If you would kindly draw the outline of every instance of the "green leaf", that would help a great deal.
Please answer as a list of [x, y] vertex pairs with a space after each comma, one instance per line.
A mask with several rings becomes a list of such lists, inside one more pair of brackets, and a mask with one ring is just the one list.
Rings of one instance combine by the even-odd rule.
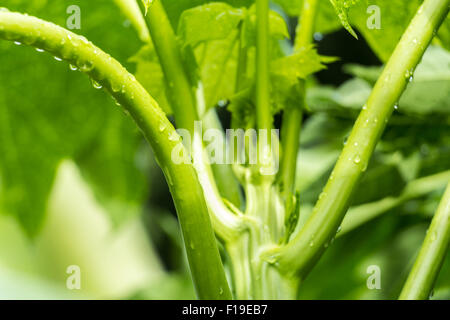
[[154, 0], [141, 0], [144, 5], [145, 10], [144, 14], [146, 15]]
[[206, 108], [208, 109], [213, 107], [221, 100], [227, 100], [234, 94], [236, 77], [238, 42], [238, 37], [237, 33], [231, 33], [226, 39], [207, 42], [203, 44], [195, 51], [199, 67], [200, 78], [203, 85]]
[[[412, 0], [408, 1], [398, 0], [368, 0], [364, 1], [354, 0], [330, 0], [333, 4], [343, 25], [355, 36], [354, 32], [350, 25], [353, 25], [363, 36], [375, 53], [383, 62], [387, 61], [407, 27], [419, 8], [423, 1], [421, 0]], [[327, 1], [319, 1], [319, 7], [316, 28], [317, 32], [327, 33], [335, 31], [338, 26], [338, 19], [331, 14], [331, 4]], [[448, 17], [439, 30], [435, 42], [448, 49], [450, 48], [450, 20]], [[371, 23], [376, 20], [379, 22], [379, 27]]]
[[[370, 46], [382, 61], [386, 62], [395, 48], [398, 42], [412, 19], [416, 13], [422, 1], [418, 0], [402, 1], [404, 0], [371, 0], [364, 1], [350, 10], [350, 21], [364, 37]], [[373, 5], [379, 7], [380, 29], [368, 27], [368, 23], [371, 16], [377, 15], [377, 12], [368, 12], [368, 8]]]
[[[448, 107], [450, 104], [450, 52], [442, 48], [435, 46], [430, 46], [414, 73], [405, 77], [405, 81], [411, 81], [408, 86], [399, 102], [398, 111], [402, 113], [418, 115], [437, 114], [449, 114], [450, 110]], [[382, 69], [373, 67], [366, 67], [351, 65], [345, 69], [350, 73], [374, 83], [381, 73]], [[358, 104], [364, 104], [362, 95], [352, 101], [334, 101], [342, 106], [349, 107], [353, 107]], [[353, 83], [363, 81], [361, 80], [352, 80]], [[348, 83], [343, 85], [348, 86]], [[337, 90], [342, 90], [342, 87]]]
[[326, 68], [325, 63], [335, 62], [336, 58], [320, 56], [312, 45], [291, 55], [273, 61], [271, 65], [271, 74], [277, 76], [284, 77], [293, 82], [299, 79], [303, 79], [312, 74]]
[[301, 88], [299, 80], [304, 79], [310, 75], [326, 68], [325, 64], [336, 60], [333, 58], [320, 56], [314, 48], [313, 45], [298, 51], [291, 55], [280, 58], [272, 62], [271, 66], [272, 88], [272, 97], [275, 110], [274, 109], [274, 114], [288, 106], [292, 107], [300, 106], [303, 99], [303, 89]]
[[129, 62], [136, 63], [136, 78], [155, 99], [161, 107], [169, 116], [173, 113], [167, 98], [167, 88], [165, 83], [164, 76], [158, 57], [152, 43], [149, 43], [141, 48], [136, 54], [129, 59]]
[[359, 0], [330, 0], [335, 9], [338, 16], [341, 22], [344, 27], [350, 34], [356, 38], [358, 38], [355, 32], [352, 28], [348, 20], [348, 11], [350, 7], [355, 5], [357, 4]]
[[239, 92], [230, 98], [230, 103], [228, 109], [232, 115], [232, 126], [235, 128], [241, 128], [246, 129], [254, 127], [255, 121], [255, 112], [256, 108], [254, 102], [254, 86]]
[[[167, 13], [172, 24], [175, 30], [177, 30], [179, 20], [183, 12], [189, 9], [206, 4], [211, 3], [217, 2], [218, 1], [210, 0], [161, 0]], [[223, 0], [222, 2], [230, 5], [236, 8], [247, 7], [254, 3], [254, 0]]]
[[[139, 145], [135, 142], [140, 137], [128, 119], [115, 105], [112, 99], [104, 92], [94, 89], [88, 78], [79, 72], [71, 71], [67, 64], [56, 60], [46, 53], [38, 53], [33, 48], [0, 41], [0, 155], [1, 194], [0, 205], [4, 212], [17, 217], [29, 235], [37, 235], [45, 217], [48, 196], [53, 184], [56, 167], [63, 158], [75, 158], [85, 174], [89, 171], [89, 179], [98, 198], [111, 209], [110, 203], [127, 203], [132, 209], [140, 206], [147, 189], [145, 174], [136, 179], [137, 172], [142, 171], [134, 162]], [[122, 23], [119, 10], [109, 1], [79, 3], [83, 14], [81, 33], [100, 46], [107, 49], [115, 58], [124, 61], [141, 45], [131, 28], [126, 28]], [[13, 10], [22, 11], [65, 25], [67, 17], [66, 10], [72, 2], [67, 0], [54, 2], [40, 1], [21, 1], [5, 0], [2, 4]], [[134, 212], [123, 210], [120, 217], [126, 219], [126, 215]], [[98, 162], [100, 171], [88, 166], [93, 163]], [[104, 15], [105, 6], [111, 9], [111, 14]], [[120, 218], [113, 210], [107, 210], [116, 218]], [[103, 125], [108, 131], [107, 137], [103, 135]], [[123, 46], [123, 39], [129, 39], [127, 46]], [[110, 32], [105, 34], [105, 25]]]
[[290, 16], [294, 16], [298, 15], [301, 10], [303, 0], [274, 0], [273, 2], [277, 4]]
[[241, 9], [236, 9], [227, 4], [218, 2], [214, 3], [208, 4], [184, 11], [180, 19], [178, 30], [178, 36], [181, 38], [183, 45], [190, 45], [195, 48], [198, 44], [207, 41], [226, 39], [230, 33], [235, 29], [245, 16], [245, 11]]
[[350, 116], [356, 116], [358, 112], [366, 102], [372, 90], [372, 88], [370, 84], [364, 80], [357, 78], [347, 81], [339, 87], [335, 88], [328, 86], [311, 87], [307, 92], [306, 98], [308, 107], [314, 112], [323, 111], [329, 112], [335, 115]]

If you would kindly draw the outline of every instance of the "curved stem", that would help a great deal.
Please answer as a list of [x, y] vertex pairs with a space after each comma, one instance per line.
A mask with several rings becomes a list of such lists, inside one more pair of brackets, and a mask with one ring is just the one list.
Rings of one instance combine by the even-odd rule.
[[175, 164], [172, 160], [172, 150], [178, 146], [181, 142], [174, 128], [154, 99], [147, 92], [121, 64], [82, 37], [51, 23], [32, 17], [16, 13], [0, 11], [0, 37], [7, 40], [16, 41], [42, 49], [76, 66], [105, 88], [131, 115], [152, 147], [156, 157], [166, 177], [177, 211], [186, 247], [187, 254], [195, 288], [200, 299], [223, 299], [232, 298], [228, 285], [212, 228], [202, 190], [194, 169], [187, 158], [183, 164]]
[[[142, 1], [139, 2], [143, 14], [147, 12], [145, 19], [161, 64], [169, 92], [169, 97], [178, 127], [188, 130], [195, 141], [200, 140], [191, 151], [199, 179], [202, 185], [210, 212], [214, 228], [221, 237], [231, 235], [238, 231], [233, 228], [241, 224], [237, 217], [227, 210], [222, 201], [218, 196], [218, 186], [210, 173], [211, 167], [203, 156], [203, 147], [202, 136], [195, 136], [202, 133], [203, 128], [208, 129], [202, 122], [200, 128], [196, 128], [196, 121], [200, 119], [198, 114], [205, 111], [203, 92], [200, 84], [198, 90], [199, 94], [197, 99], [194, 93], [194, 87], [190, 82], [186, 71], [183, 65], [182, 54], [174, 32], [164, 8], [160, 0], [155, 0], [147, 11]], [[237, 206], [240, 206], [239, 189], [238, 183], [232, 173], [231, 167], [224, 164], [220, 171], [215, 167], [214, 173], [219, 182], [219, 186], [227, 189], [219, 189], [220, 193], [225, 196], [231, 196], [230, 200]], [[208, 125], [218, 125], [207, 118]], [[211, 190], [215, 192], [210, 195]]]
[[407, 85], [409, 77], [416, 67], [437, 30], [448, 13], [450, 0], [425, 0], [402, 37], [374, 88], [365, 106], [357, 119], [347, 143], [342, 152], [328, 181], [321, 196], [316, 204], [312, 214], [305, 225], [296, 236], [278, 253], [279, 267], [285, 272], [303, 279], [319, 259], [325, 250], [329, 241], [334, 237], [349, 207], [352, 193], [366, 168], [376, 145], [396, 104]]
[[449, 183], [429, 228], [421, 249], [411, 272], [402, 291], [399, 299], [404, 300], [419, 300], [428, 299], [438, 276], [446, 255], [448, 253], [450, 242], [450, 183]]
[[259, 129], [263, 129], [270, 130], [272, 126], [272, 119], [270, 101], [270, 90], [269, 67], [269, 48], [269, 0], [257, 0], [256, 3], [257, 27], [256, 56], [256, 113], [257, 125]]
[[[236, 207], [241, 209], [243, 206], [243, 198], [238, 181], [233, 172], [231, 165], [224, 163], [212, 163], [210, 166], [212, 171], [216, 186], [221, 196], [231, 202]], [[215, 108], [207, 110], [205, 100], [203, 86], [202, 82], [200, 82], [197, 91], [197, 108], [198, 112], [201, 116], [203, 127], [205, 131], [214, 130], [221, 132], [220, 139], [221, 139], [220, 143], [224, 145], [226, 144], [226, 140], [223, 128]]]

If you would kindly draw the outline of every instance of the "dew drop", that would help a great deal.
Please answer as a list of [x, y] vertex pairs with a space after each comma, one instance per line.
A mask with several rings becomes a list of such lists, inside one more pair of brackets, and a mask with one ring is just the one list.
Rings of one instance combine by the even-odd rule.
[[355, 157], [353, 161], [355, 164], [359, 164], [361, 161], [361, 159], [359, 155], [355, 156]]
[[342, 228], [343, 227], [339, 226], [336, 232], [337, 235], [342, 229]]
[[85, 61], [81, 63], [79, 63], [79, 69], [83, 72], [88, 72], [92, 70], [93, 68], [93, 63], [89, 61]]
[[111, 88], [113, 92], [118, 92], [120, 91], [122, 87], [120, 83], [118, 82], [113, 81], [111, 84]]
[[168, 185], [171, 187], [173, 186], [173, 180], [171, 175], [167, 169], [165, 170], [164, 170], [166, 174], [166, 177]]
[[91, 79], [92, 86], [96, 89], [101, 89], [102, 87], [102, 85], [93, 79]]
[[362, 110], [366, 110], [367, 109], [367, 105], [365, 105], [367, 104], [363, 105]]
[[59, 56], [54, 56], [54, 59], [57, 61], [62, 61], [62, 58], [58, 57]]
[[398, 110], [399, 106], [397, 102], [394, 106], [394, 109], [397, 110]]
[[431, 235], [430, 240], [433, 242], [437, 240], [437, 236], [436, 232], [433, 232]]
[[364, 164], [361, 169], [362, 172], [365, 172], [367, 169], [367, 163], [364, 163]]
[[224, 291], [222, 287], [220, 287], [219, 290], [219, 295], [223, 295]]
[[34, 49], [38, 52], [44, 52], [44, 49], [38, 48]]
[[217, 104], [219, 106], [217, 107], [223, 108], [227, 106], [228, 105], [228, 101], [226, 100], [219, 100]]
[[22, 43], [18, 41], [14, 41], [14, 44], [19, 46], [23, 44]]
[[113, 98], [114, 103], [118, 106], [122, 106], [121, 105], [118, 100], [114, 97]]
[[348, 137], [345, 137], [343, 143], [344, 147], [347, 143], [348, 139]]
[[70, 70], [75, 71], [79, 70], [78, 69], [76, 65], [70, 64], [69, 66]]
[[169, 140], [174, 142], [179, 141], [180, 136], [175, 132], [172, 132], [169, 136]]
[[129, 74], [128, 76], [129, 80], [133, 82], [137, 80], [136, 79], [134, 75], [133, 74]]
[[87, 37], [81, 36], [79, 36], [80, 39], [83, 43], [88, 44], [89, 44], [89, 41], [85, 38]]
[[162, 132], [167, 128], [167, 126], [166, 122], [162, 121], [161, 121], [159, 125], [159, 131]]
[[315, 32], [313, 36], [315, 41], [322, 41], [324, 37], [322, 33], [318, 32]]

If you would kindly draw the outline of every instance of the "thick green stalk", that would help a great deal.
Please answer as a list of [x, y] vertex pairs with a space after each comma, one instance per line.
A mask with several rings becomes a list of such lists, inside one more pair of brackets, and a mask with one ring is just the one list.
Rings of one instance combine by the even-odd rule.
[[412, 74], [437, 30], [448, 13], [450, 0], [425, 0], [402, 37], [374, 88], [367, 102], [359, 116], [348, 140], [322, 193], [311, 215], [306, 224], [292, 240], [276, 254], [280, 269], [284, 272], [303, 279], [319, 259], [325, 250], [328, 244], [335, 235], [342, 221], [349, 206], [352, 193], [366, 168], [376, 145], [396, 104], [407, 85]]
[[[282, 140], [282, 157], [280, 165], [279, 181], [281, 181], [283, 193], [286, 197], [295, 193], [295, 184], [297, 164], [297, 158], [299, 149], [301, 128], [303, 116], [303, 110], [305, 103], [304, 99], [296, 105], [287, 107], [283, 115]], [[312, 40], [317, 12], [318, 0], [304, 0], [300, 16], [299, 17], [294, 46], [294, 50], [298, 51], [310, 44]], [[305, 95], [305, 80], [299, 80], [300, 89], [304, 98]]]
[[302, 48], [311, 44], [315, 28], [315, 23], [318, 10], [318, 0], [303, 0], [303, 3], [300, 16], [299, 16], [294, 46], [294, 50], [297, 51], [301, 50]]
[[142, 1], [138, 1], [143, 13], [146, 13], [145, 20], [153, 42], [157, 54], [163, 70], [168, 90], [168, 97], [175, 115], [175, 119], [178, 128], [182, 128], [188, 130], [193, 136], [194, 123], [198, 118], [196, 106], [195, 96], [193, 92], [193, 87], [188, 78], [184, 67], [180, 49], [174, 32], [164, 8], [160, 0], [155, 0], [147, 11]]
[[[168, 97], [174, 112], [177, 127], [189, 130], [192, 137], [194, 132], [194, 122], [199, 119], [199, 113], [202, 114], [206, 111], [206, 106], [200, 106], [204, 104], [203, 95], [197, 100], [194, 91], [194, 84], [191, 84], [185, 68], [184, 69], [181, 50], [177, 42], [177, 39], [161, 1], [157, 0], [152, 3], [148, 11], [141, 0], [138, 1], [143, 14], [147, 13], [145, 20], [161, 64], [169, 92]], [[239, 185], [232, 172], [231, 166], [224, 164], [211, 166], [217, 181], [217, 186], [221, 195], [240, 208], [241, 202]], [[215, 111], [211, 110], [206, 118], [202, 119], [204, 122], [204, 129], [221, 129], [220, 123], [214, 115]]]
[[257, 0], [256, 3], [257, 27], [256, 52], [256, 113], [257, 125], [259, 129], [263, 129], [270, 130], [272, 127], [272, 120], [270, 100], [270, 89], [269, 66], [270, 51], [269, 42], [269, 0]]
[[[243, 199], [239, 184], [233, 172], [231, 165], [223, 163], [211, 163], [211, 167], [216, 186], [221, 196], [231, 202], [236, 207], [241, 209], [243, 206]], [[197, 109], [201, 117], [204, 131], [211, 130], [220, 131], [223, 145], [225, 146], [226, 140], [223, 128], [215, 108], [207, 109], [205, 103], [204, 93], [202, 83], [199, 83], [199, 87], [197, 90]]]
[[95, 82], [95, 86], [103, 86], [125, 109], [134, 119], [153, 149], [156, 157], [166, 177], [178, 214], [194, 283], [199, 299], [227, 299], [231, 296], [212, 228], [202, 190], [195, 171], [191, 164], [175, 164], [172, 160], [172, 150], [181, 143], [180, 139], [171, 123], [156, 102], [147, 92], [121, 64], [82, 37], [51, 23], [32, 17], [16, 13], [0, 11], [0, 38], [12, 41], [16, 41], [42, 49], [66, 61], [91, 77]]
[[450, 242], [450, 183], [449, 183], [433, 219], [413, 268], [400, 295], [400, 300], [423, 300], [429, 298], [436, 280], [445, 258], [448, 253]]

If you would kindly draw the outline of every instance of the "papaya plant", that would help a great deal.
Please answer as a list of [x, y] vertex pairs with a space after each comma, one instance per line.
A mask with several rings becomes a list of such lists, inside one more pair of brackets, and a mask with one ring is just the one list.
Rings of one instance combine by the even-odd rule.
[[[195, 291], [199, 299], [297, 299], [323, 256], [334, 244], [334, 240], [363, 227], [396, 208], [429, 204], [435, 212], [419, 253], [400, 295], [400, 299], [427, 299], [431, 294], [445, 261], [450, 241], [450, 173], [449, 169], [450, 53], [450, 0], [399, 1], [387, 0], [230, 0], [224, 1], [116, 0], [103, 3], [104, 8], [117, 6], [135, 31], [142, 47], [126, 63], [136, 65], [136, 72], [131, 73], [117, 60], [80, 34], [30, 14], [40, 8], [52, 7], [51, 1], [13, 1], [0, 10], [0, 38], [53, 55], [56, 60], [67, 62], [71, 70], [86, 73], [95, 89], [103, 89], [135, 124], [147, 141], [168, 185], [176, 210]], [[34, 176], [28, 181], [28, 169], [20, 170], [22, 161], [39, 161], [39, 151], [11, 151], [15, 124], [5, 98], [0, 100], [0, 206], [15, 215], [32, 238], [39, 231], [45, 199], [52, 180]], [[96, 190], [103, 200], [116, 192], [142, 205], [141, 189], [137, 187], [143, 177], [142, 172], [124, 173], [129, 179], [127, 186], [113, 181], [120, 170], [129, 166], [138, 140], [128, 127], [122, 132], [114, 125], [97, 130], [112, 131], [99, 145], [108, 145], [109, 138], [123, 139], [123, 149], [109, 159], [92, 160], [93, 168], [79, 159], [80, 164], [97, 184]], [[345, 71], [354, 77], [337, 87], [319, 85], [316, 77], [340, 58], [320, 54], [314, 41], [343, 27], [355, 38], [363, 37], [384, 67], [345, 65]], [[124, 164], [107, 172], [101, 165], [123, 157]], [[224, 130], [220, 115], [225, 107], [230, 115], [230, 129]], [[25, 125], [39, 128], [42, 116], [34, 114]], [[75, 158], [84, 148], [75, 144], [66, 153]], [[370, 21], [372, 12], [381, 13], [381, 27]], [[57, 159], [44, 163], [54, 173]], [[7, 74], [2, 68], [2, 86], [8, 87]], [[130, 209], [120, 205], [113, 216]], [[424, 159], [423, 153], [434, 155]], [[442, 196], [438, 206], [436, 196]]]

